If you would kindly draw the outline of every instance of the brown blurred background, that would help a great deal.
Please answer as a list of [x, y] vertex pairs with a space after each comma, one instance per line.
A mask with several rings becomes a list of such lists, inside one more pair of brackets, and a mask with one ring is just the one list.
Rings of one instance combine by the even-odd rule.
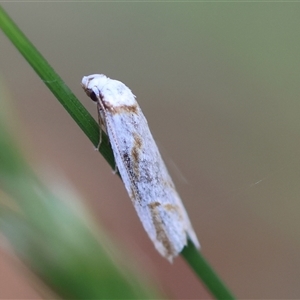
[[[300, 5], [295, 3], [121, 3], [2, 3], [5, 9], [89, 110], [96, 118], [96, 108], [80, 88], [82, 75], [101, 73], [124, 82], [136, 95], [184, 202], [201, 243], [204, 255], [238, 298], [300, 298], [299, 276], [300, 272], [300, 200], [300, 167], [299, 158], [300, 136], [300, 90], [299, 86], [300, 62]], [[66, 175], [85, 199], [94, 216], [112, 237], [158, 282], [170, 298], [179, 299], [205, 298], [210, 297], [183, 260], [179, 257], [172, 266], [157, 253], [144, 231], [121, 182], [101, 156], [93, 150], [93, 146], [1, 31], [0, 74], [11, 94], [20, 130], [15, 133], [34, 168], [48, 164]], [[18, 268], [10, 254], [0, 249], [0, 298], [40, 298], [27, 274]]]

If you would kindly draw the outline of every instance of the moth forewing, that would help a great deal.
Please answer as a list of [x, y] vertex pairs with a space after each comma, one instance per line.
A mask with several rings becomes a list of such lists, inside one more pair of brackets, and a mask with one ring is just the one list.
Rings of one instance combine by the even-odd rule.
[[174, 257], [178, 255], [186, 244], [188, 236], [197, 248], [201, 247], [190, 222], [188, 216], [164, 163], [150, 131], [146, 120], [134, 96], [128, 87], [119, 81], [110, 79], [103, 75], [96, 74], [83, 77], [82, 85], [88, 96], [94, 93], [98, 101], [99, 125], [105, 128], [111, 144], [117, 166], [125, 186], [140, 219], [145, 229], [156, 248], [162, 255], [171, 261]]

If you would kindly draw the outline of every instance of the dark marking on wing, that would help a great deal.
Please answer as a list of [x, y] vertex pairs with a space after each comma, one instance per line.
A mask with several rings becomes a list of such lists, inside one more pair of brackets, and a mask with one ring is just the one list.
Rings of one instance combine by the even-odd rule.
[[158, 202], [153, 202], [149, 204], [148, 205], [148, 206], [150, 210], [153, 223], [155, 228], [156, 234], [156, 238], [164, 247], [166, 251], [165, 256], [168, 257], [172, 257], [176, 255], [177, 253], [168, 237], [166, 232], [164, 228], [165, 225], [159, 213], [159, 209], [157, 208], [161, 206], [162, 205]]
[[103, 99], [103, 104], [106, 109], [113, 115], [118, 114], [128, 113], [137, 114], [138, 112], [138, 106], [136, 105], [128, 105], [114, 106], [109, 103]]
[[172, 204], [168, 203], [169, 204], [165, 204], [162, 206], [166, 209], [164, 210], [171, 212], [176, 213], [179, 219], [184, 222], [184, 218], [181, 212], [181, 210], [179, 206], [177, 205]]
[[133, 136], [134, 140], [134, 144], [131, 151], [132, 161], [133, 172], [135, 173], [137, 179], [140, 175], [140, 165], [139, 167], [140, 161], [140, 156], [142, 149], [142, 140], [140, 136], [137, 134], [135, 132]]
[[172, 181], [167, 179], [168, 180], [164, 180], [164, 179], [163, 177], [161, 182], [165, 187], [170, 188], [175, 190], [175, 186], [173, 182]]
[[122, 159], [126, 166], [127, 172], [129, 172], [129, 175], [131, 179], [131, 185], [132, 183], [130, 194], [130, 198], [133, 200], [131, 201], [135, 200], [139, 201], [141, 203], [142, 198], [139, 190], [137, 184], [137, 180], [136, 175], [132, 167], [132, 163], [131, 158], [127, 152], [123, 152], [122, 155]]

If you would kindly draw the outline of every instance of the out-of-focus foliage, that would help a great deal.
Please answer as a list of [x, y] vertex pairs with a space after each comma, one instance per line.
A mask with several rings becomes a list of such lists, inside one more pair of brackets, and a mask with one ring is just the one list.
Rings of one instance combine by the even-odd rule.
[[[14, 250], [32, 271], [38, 276], [58, 295], [63, 298], [82, 299], [137, 299], [158, 298], [157, 294], [140, 279], [137, 274], [124, 266], [120, 267], [121, 260], [116, 250], [99, 231], [95, 232], [95, 227], [89, 219], [83, 208], [74, 196], [74, 192], [70, 191], [65, 187], [64, 195], [68, 199], [61, 199], [50, 191], [36, 176], [30, 169], [9, 133], [6, 123], [6, 105], [3, 92], [0, 96], [0, 163], [0, 187], [1, 191], [0, 208], [0, 231], [11, 244]], [[63, 184], [57, 184], [57, 189], [61, 190]]]

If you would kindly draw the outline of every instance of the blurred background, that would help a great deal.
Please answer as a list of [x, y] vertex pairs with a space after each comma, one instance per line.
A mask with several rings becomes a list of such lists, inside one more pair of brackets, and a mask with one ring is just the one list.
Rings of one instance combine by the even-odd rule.
[[[300, 165], [299, 161], [300, 133], [299, 76], [300, 72], [299, 5], [295, 3], [155, 3], [148, 2], [114, 3], [40, 3], [3, 3], [3, 7], [93, 115], [97, 117], [96, 107], [86, 96], [80, 86], [82, 76], [99, 72], [125, 83], [134, 93], [145, 115], [188, 212], [202, 246], [203, 254], [238, 298], [299, 298], [300, 251], [300, 184]], [[32, 166], [37, 169], [46, 164], [63, 173], [83, 196], [95, 219], [156, 282], [169, 298], [178, 299], [206, 298], [210, 297], [180, 256], [172, 265], [157, 253], [142, 227], [121, 181], [104, 160], [18, 52], [1, 32], [0, 75], [12, 99], [16, 117], [15, 135]], [[16, 267], [12, 255], [0, 248], [0, 298], [39, 298], [27, 273]]]

